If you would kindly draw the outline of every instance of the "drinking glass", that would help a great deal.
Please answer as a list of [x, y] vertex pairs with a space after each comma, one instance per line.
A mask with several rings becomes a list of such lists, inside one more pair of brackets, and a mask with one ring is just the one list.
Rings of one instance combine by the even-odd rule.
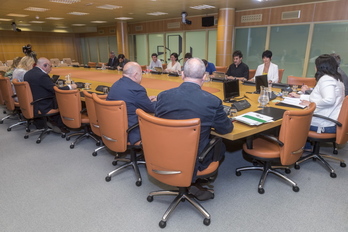
[[109, 88], [107, 87], [103, 87], [103, 92], [104, 94], [108, 94], [109, 90]]
[[268, 104], [269, 100], [268, 88], [266, 87], [261, 86], [260, 97], [259, 95], [258, 102], [260, 103], [260, 107], [263, 108]]
[[298, 92], [298, 85], [293, 85], [292, 87], [292, 91], [296, 93]]

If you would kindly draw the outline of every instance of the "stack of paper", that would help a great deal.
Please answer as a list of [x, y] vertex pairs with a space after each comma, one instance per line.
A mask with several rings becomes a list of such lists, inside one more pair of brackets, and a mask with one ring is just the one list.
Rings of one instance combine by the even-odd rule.
[[235, 117], [235, 120], [242, 122], [249, 125], [259, 125], [265, 123], [272, 122], [273, 120], [273, 118], [269, 116], [254, 112], [249, 112], [242, 115]]
[[303, 108], [307, 107], [304, 105], [300, 105], [301, 101], [300, 98], [284, 97], [284, 100], [280, 102], [282, 103], [295, 106], [298, 107]]

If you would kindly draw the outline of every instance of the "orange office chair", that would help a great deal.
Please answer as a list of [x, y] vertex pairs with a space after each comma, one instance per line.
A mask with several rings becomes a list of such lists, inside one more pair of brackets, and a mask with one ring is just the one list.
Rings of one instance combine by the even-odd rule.
[[227, 66], [217, 66], [215, 67], [217, 72], [222, 72], [226, 73], [227, 71]]
[[[209, 213], [196, 201], [192, 195], [188, 193], [188, 187], [191, 186], [197, 157], [200, 134], [200, 119], [198, 118], [183, 120], [172, 120], [159, 118], [146, 113], [142, 109], [137, 109], [136, 112], [138, 116], [143, 148], [148, 174], [154, 178], [165, 184], [178, 187], [178, 190], [162, 190], [151, 192], [147, 198], [148, 202], [152, 202], [154, 196], [165, 195], [176, 196], [164, 214], [159, 224], [160, 228], [165, 228], [168, 218], [180, 202], [184, 202], [186, 200], [198, 210], [204, 217], [203, 223], [208, 226], [210, 223], [211, 217]], [[214, 149], [215, 155], [220, 156], [221, 138], [215, 137], [199, 156], [199, 160], [202, 161], [204, 157], [210, 150]], [[197, 172], [197, 178], [204, 178], [216, 174], [219, 165], [219, 161], [214, 161], [205, 170]]]
[[79, 132], [67, 135], [65, 140], [69, 141], [72, 136], [78, 136], [75, 141], [71, 143], [70, 148], [73, 149], [78, 142], [85, 138], [91, 138], [95, 141], [97, 146], [100, 146], [100, 142], [97, 138], [93, 136], [92, 132], [90, 130], [90, 123], [89, 118], [82, 110], [80, 95], [79, 89], [71, 90], [62, 90], [55, 86], [54, 87], [58, 106], [63, 123], [69, 128], [78, 129], [82, 127], [84, 130], [84, 132]]
[[6, 108], [10, 113], [5, 117], [1, 119], [0, 124], [2, 124], [4, 120], [10, 118], [11, 116], [15, 116], [18, 118], [18, 122], [9, 126], [6, 131], [11, 131], [13, 127], [20, 125], [27, 124], [26, 120], [22, 120], [22, 117], [18, 102], [15, 102], [14, 98], [14, 94], [11, 83], [10, 79], [8, 77], [4, 77], [0, 76], [0, 89]]
[[[0, 89], [0, 104], [4, 109], [3, 108], [3, 113], [6, 114], [6, 109], [5, 111], [6, 107], [5, 102], [3, 98], [2, 92], [1, 91], [1, 87]], [[0, 72], [0, 77], [3, 77], [1, 74]], [[0, 122], [1, 124], [1, 120]]]
[[95, 62], [88, 62], [88, 66], [91, 68], [96, 68], [97, 63]]
[[317, 133], [314, 131], [309, 131], [307, 140], [315, 142], [312, 153], [304, 157], [297, 161], [295, 165], [295, 170], [300, 168], [299, 164], [308, 160], [312, 158], [314, 160], [319, 159], [317, 160], [321, 161], [330, 172], [330, 177], [334, 178], [338, 176], [337, 175], [334, 170], [331, 166], [324, 158], [332, 159], [333, 160], [340, 161], [340, 167], [346, 167], [346, 163], [341, 159], [337, 158], [333, 156], [321, 154], [319, 153], [320, 149], [320, 142], [333, 142], [334, 146], [334, 150], [333, 153], [335, 154], [339, 153], [337, 151], [336, 144], [343, 144], [347, 143], [348, 139], [348, 96], [346, 96], [343, 102], [337, 121], [323, 116], [314, 114], [314, 117], [318, 117], [326, 119], [335, 122], [337, 130], [336, 133]]
[[162, 64], [162, 69], [165, 70], [167, 68], [167, 64], [163, 63]]
[[283, 75], [285, 69], [278, 69], [278, 74], [279, 80], [278, 78], [278, 83], [281, 83]]
[[[97, 118], [97, 114], [95, 108], [94, 100], [93, 99], [92, 94], [85, 90], [83, 92], [85, 98], [85, 102], [89, 119], [90, 123], [90, 126], [93, 133], [98, 136], [101, 137], [101, 133], [99, 127], [98, 119]], [[97, 152], [102, 149], [106, 147], [102, 144], [101, 146], [94, 150], [95, 151], [91, 154], [94, 156], [97, 156]], [[96, 95], [100, 98], [104, 100], [106, 99], [107, 95]]]
[[132, 146], [128, 141], [128, 133], [137, 126], [137, 124], [129, 128], [128, 127], [128, 120], [126, 104], [124, 101], [107, 101], [100, 99], [94, 92], [92, 95], [95, 105], [100, 130], [102, 139], [106, 147], [115, 152], [126, 152], [128, 149], [130, 152], [130, 159], [121, 158], [115, 157], [114, 165], [116, 165], [118, 161], [122, 161], [127, 162], [109, 173], [108, 174], [105, 179], [108, 183], [110, 181], [112, 176], [122, 170], [128, 167], [133, 167], [137, 179], [136, 186], [141, 186], [142, 180], [138, 165], [139, 164], [144, 164], [146, 162], [138, 159], [142, 157], [136, 155], [136, 149], [141, 149], [140, 141]]
[[315, 78], [305, 77], [288, 76], [287, 83], [287, 84], [292, 85], [302, 85], [304, 84], [310, 87], [314, 87], [316, 84], [316, 80]]
[[[259, 170], [263, 172], [258, 186], [258, 192], [263, 195], [264, 191], [264, 186], [268, 173], [271, 173], [287, 181], [292, 184], [293, 191], [298, 192], [299, 188], [295, 182], [276, 170], [277, 169], [285, 169], [285, 173], [290, 173], [289, 165], [293, 165], [301, 156], [303, 154], [303, 150], [307, 137], [313, 113], [316, 107], [315, 103], [311, 103], [307, 109], [303, 110], [299, 110], [285, 111], [283, 115], [283, 119], [280, 130], [278, 139], [270, 136], [264, 135], [264, 138], [258, 138], [252, 141], [252, 145], [250, 140], [245, 144], [243, 146], [243, 157], [247, 160], [259, 163], [262, 166], [255, 166], [236, 168], [236, 176], [241, 176], [241, 171], [252, 170]], [[281, 166], [277, 166], [273, 167], [273, 165], [283, 165]]]
[[[35, 101], [33, 101], [33, 97], [29, 83], [25, 81], [23, 82], [19, 82], [15, 79], [14, 78], [13, 82], [16, 92], [18, 98], [19, 106], [24, 117], [26, 119], [29, 121], [37, 119], [41, 119], [40, 118], [44, 120], [44, 128], [35, 130], [33, 131], [27, 130], [28, 133], [24, 136], [25, 139], [29, 138], [30, 135], [39, 132], [41, 133], [36, 141], [36, 143], [41, 143], [41, 139], [42, 140], [44, 135], [49, 133], [53, 130], [47, 126], [47, 117], [50, 116], [56, 115], [60, 112], [59, 111], [58, 109], [52, 109], [46, 114], [42, 114], [39, 112], [34, 112], [34, 105], [43, 100], [47, 98], [38, 99]], [[65, 137], [65, 134], [62, 134], [62, 137]]]
[[256, 71], [256, 69], [249, 69], [249, 79], [250, 79], [254, 78]]

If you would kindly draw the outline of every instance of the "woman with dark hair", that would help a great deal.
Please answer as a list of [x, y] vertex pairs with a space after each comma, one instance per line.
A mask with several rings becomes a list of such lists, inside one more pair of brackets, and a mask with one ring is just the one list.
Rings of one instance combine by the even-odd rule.
[[181, 66], [179, 62], [178, 61], [178, 55], [177, 53], [172, 53], [170, 56], [170, 60], [172, 61], [168, 63], [167, 68], [165, 71], [170, 72], [176, 72], [181, 71]]
[[[271, 62], [272, 56], [272, 52], [269, 50], [267, 50], [263, 52], [262, 55], [263, 64], [259, 65], [255, 73], [255, 76], [263, 75], [267, 75], [269, 84], [270, 83], [278, 83], [279, 78], [278, 67], [277, 65]], [[254, 80], [255, 77], [252, 79]]]
[[[315, 76], [317, 83], [310, 95], [303, 94], [299, 95], [296, 93], [291, 93], [290, 96], [294, 97], [298, 97], [302, 100], [301, 104], [308, 106], [312, 102], [316, 102], [316, 108], [313, 114], [317, 114], [325, 116], [335, 120], [337, 120], [342, 104], [345, 94], [344, 84], [343, 84], [341, 75], [338, 72], [338, 65], [335, 59], [331, 56], [327, 54], [322, 54], [315, 60], [316, 70]], [[310, 131], [317, 131], [317, 133], [336, 133], [336, 127], [335, 123], [329, 121], [318, 117], [313, 117], [311, 124]]]

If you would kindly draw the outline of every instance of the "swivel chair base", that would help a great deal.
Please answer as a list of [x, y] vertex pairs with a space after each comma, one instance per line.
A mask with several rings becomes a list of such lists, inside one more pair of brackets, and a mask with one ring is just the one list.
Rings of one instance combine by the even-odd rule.
[[70, 133], [67, 137], [66, 135], [66, 140], [68, 141], [74, 136], [78, 136], [75, 140], [75, 141], [71, 143], [70, 148], [73, 149], [78, 142], [85, 138], [91, 138], [96, 142], [96, 146], [99, 146], [100, 145], [100, 141], [96, 138], [89, 132], [87, 131], [88, 132], [84, 131], [86, 132], [79, 132], [71, 134]]

